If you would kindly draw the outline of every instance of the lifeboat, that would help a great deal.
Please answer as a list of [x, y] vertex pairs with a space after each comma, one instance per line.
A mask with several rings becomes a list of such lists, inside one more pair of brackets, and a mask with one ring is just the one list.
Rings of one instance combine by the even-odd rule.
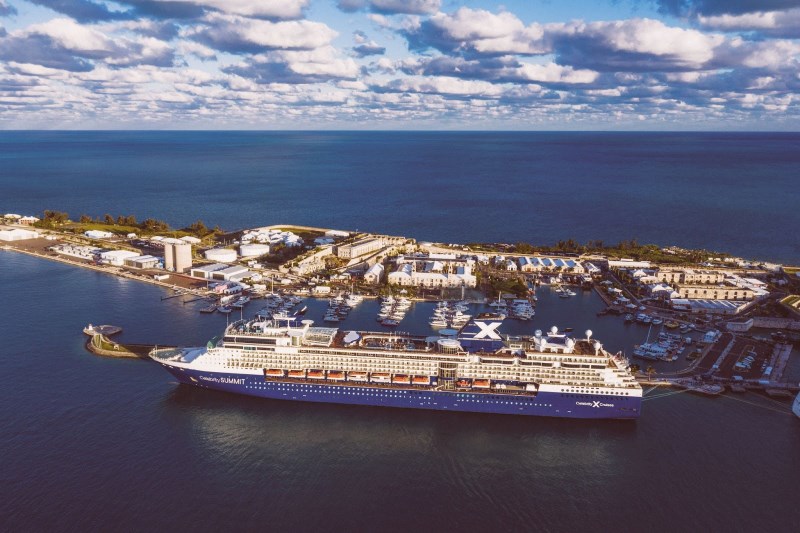
[[325, 378], [325, 374], [324, 371], [320, 370], [309, 370], [307, 376], [308, 379], [316, 379], [320, 380]]
[[377, 383], [390, 383], [390, 373], [371, 373], [370, 378], [370, 382]]
[[327, 376], [328, 380], [338, 381], [342, 381], [346, 378], [343, 371], [330, 370], [332, 371], [328, 371]]
[[475, 388], [488, 389], [490, 388], [490, 380], [486, 379], [476, 379], [473, 383], [473, 387]]
[[303, 370], [289, 370], [288, 373], [288, 377], [293, 378], [305, 378], [305, 371]]
[[284, 377], [285, 372], [281, 369], [266, 369], [264, 374], [268, 377]]
[[463, 388], [468, 388], [472, 386], [471, 380], [467, 379], [458, 379], [456, 382], [456, 387]]
[[411, 378], [409, 375], [401, 374], [395, 374], [392, 379], [392, 383], [399, 384], [410, 384], [411, 382]]
[[366, 372], [348, 372], [347, 376], [347, 380], [350, 381], [364, 382], [368, 381], [368, 376]]
[[429, 385], [430, 383], [430, 377], [428, 376], [423, 376], [415, 375], [412, 379], [412, 383], [416, 385]]

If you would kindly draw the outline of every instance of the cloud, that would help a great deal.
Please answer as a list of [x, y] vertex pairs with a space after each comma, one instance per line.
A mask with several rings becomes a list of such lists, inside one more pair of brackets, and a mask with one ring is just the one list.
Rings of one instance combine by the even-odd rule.
[[756, 32], [766, 36], [800, 38], [800, 7], [783, 11], [760, 11], [737, 15], [726, 14], [711, 16], [698, 16], [698, 21], [701, 26], [708, 29], [730, 32]]
[[544, 34], [542, 26], [535, 24], [526, 27], [515, 15], [509, 12], [492, 13], [488, 11], [462, 7], [452, 14], [438, 13], [423, 21], [419, 25], [399, 31], [408, 40], [410, 50], [423, 51], [432, 48], [445, 53], [457, 53], [487, 55], [520, 54], [530, 55], [548, 53], [549, 47], [543, 40]]
[[114, 20], [137, 19], [143, 16], [164, 19], [193, 19], [202, 17], [205, 13], [215, 12], [259, 18], [284, 20], [301, 18], [309, 0], [116, 0], [115, 4], [122, 7], [118, 10], [111, 10], [105, 2], [90, 0], [30, 0], [30, 1], [67, 15], [81, 22], [92, 22]]
[[259, 84], [272, 84], [277, 83], [296, 84], [319, 83], [335, 80], [356, 80], [359, 74], [359, 68], [353, 59], [340, 57], [333, 46], [324, 46], [311, 50], [277, 50], [253, 56], [239, 64], [223, 69], [224, 72], [234, 74], [253, 81]]
[[228, 15], [214, 14], [208, 16], [201, 25], [187, 33], [188, 37], [217, 50], [233, 53], [257, 53], [272, 49], [295, 50], [310, 50], [327, 45], [339, 34], [324, 24], [306, 20], [273, 22]]
[[[0, 17], [16, 15], [17, 11], [15, 7], [9, 4], [4, 0], [0, 0]], [[0, 28], [0, 32], [3, 30]]]
[[724, 41], [723, 36], [706, 34], [696, 30], [671, 27], [658, 20], [648, 19], [631, 19], [622, 21], [582, 23], [578, 22], [549, 26], [547, 31], [553, 40], [553, 48], [559, 63], [603, 71], [667, 71], [700, 69], [714, 57], [714, 49]]
[[440, 8], [441, 4], [441, 0], [338, 0], [337, 4], [340, 9], [346, 12], [353, 12], [361, 10], [367, 10], [374, 13], [390, 15], [397, 14], [404, 14], [419, 15], [436, 13]]
[[798, 7], [798, 0], [655, 0], [662, 12], [678, 16], [691, 17], [702, 15], [741, 14], [763, 11], [780, 10]]
[[354, 53], [359, 57], [364, 57], [372, 55], [383, 55], [387, 49], [379, 45], [376, 42], [369, 39], [363, 31], [354, 31], [354, 37], [355, 45], [353, 48]]
[[121, 66], [140, 64], [150, 64], [164, 66], [170, 66], [173, 60], [172, 49], [164, 42], [151, 37], [138, 37], [134, 39], [120, 38], [113, 39], [100, 31], [80, 24], [71, 19], [61, 18], [37, 24], [10, 33], [0, 38], [0, 59], [20, 63], [30, 63], [50, 68], [71, 71], [87, 71], [93, 68], [96, 61], [105, 61], [110, 64]]

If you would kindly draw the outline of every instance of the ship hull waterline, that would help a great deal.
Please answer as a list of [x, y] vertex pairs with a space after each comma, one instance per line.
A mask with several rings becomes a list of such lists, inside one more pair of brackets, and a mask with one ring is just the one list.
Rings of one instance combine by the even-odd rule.
[[366, 384], [348, 384], [315, 382], [287, 379], [266, 379], [261, 375], [213, 372], [175, 366], [159, 361], [180, 383], [197, 387], [243, 395], [272, 399], [350, 405], [358, 405], [447, 411], [591, 419], [635, 419], [639, 417], [641, 408], [641, 398], [632, 396], [627, 397], [553, 392], [539, 392], [535, 395], [502, 393], [434, 390], [427, 388], [402, 388], [386, 386], [379, 387]]

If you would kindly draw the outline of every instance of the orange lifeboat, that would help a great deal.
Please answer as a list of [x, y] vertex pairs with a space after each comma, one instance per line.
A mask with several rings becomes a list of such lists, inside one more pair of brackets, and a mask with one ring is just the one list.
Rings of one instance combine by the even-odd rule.
[[374, 383], [390, 383], [390, 373], [371, 373], [370, 377], [370, 381]]
[[392, 382], [396, 384], [410, 384], [412, 378], [408, 375], [402, 374], [395, 374], [393, 377]]
[[488, 389], [490, 388], [490, 380], [486, 379], [476, 379], [473, 383], [473, 387], [475, 388]]
[[324, 379], [325, 375], [324, 371], [320, 370], [309, 370], [307, 376], [308, 379]]
[[327, 372], [327, 377], [329, 380], [338, 381], [342, 381], [345, 379], [344, 372], [342, 371], [332, 370]]
[[430, 383], [430, 377], [428, 376], [423, 376], [415, 375], [412, 379], [413, 384], [418, 385], [429, 385]]
[[288, 373], [288, 377], [293, 378], [305, 378], [305, 370], [289, 370]]
[[264, 374], [268, 377], [284, 377], [285, 372], [281, 369], [267, 369]]

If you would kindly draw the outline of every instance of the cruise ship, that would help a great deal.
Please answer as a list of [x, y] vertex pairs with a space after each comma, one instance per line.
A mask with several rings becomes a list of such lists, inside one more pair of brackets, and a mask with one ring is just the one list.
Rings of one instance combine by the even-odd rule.
[[474, 318], [458, 331], [444, 329], [439, 335], [421, 336], [391, 332], [360, 332], [313, 326], [313, 321], [286, 317], [270, 320], [259, 318], [231, 323], [223, 334], [202, 347], [153, 350], [149, 355], [183, 384], [273, 399], [470, 412], [577, 418], [634, 419], [641, 414], [642, 389], [628, 370], [628, 361], [620, 354], [610, 354], [587, 330], [583, 338], [573, 338], [554, 327], [529, 337], [503, 337], [498, 331], [501, 320]]

